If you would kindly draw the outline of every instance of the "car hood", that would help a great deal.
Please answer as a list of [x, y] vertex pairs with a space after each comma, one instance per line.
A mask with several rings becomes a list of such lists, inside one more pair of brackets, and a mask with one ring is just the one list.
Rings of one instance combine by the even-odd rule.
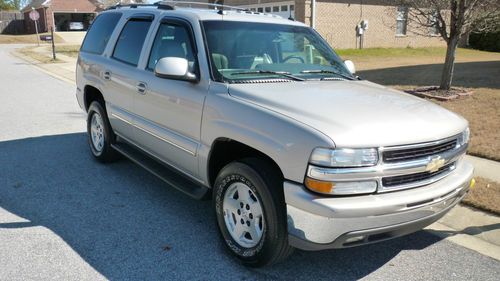
[[458, 134], [466, 128], [468, 122], [461, 117], [435, 104], [402, 92], [367, 81], [306, 81], [298, 82], [239, 84], [229, 84], [229, 94], [234, 97], [245, 100], [294, 119], [318, 130], [330, 137], [338, 147], [375, 147], [417, 143], [437, 140]]

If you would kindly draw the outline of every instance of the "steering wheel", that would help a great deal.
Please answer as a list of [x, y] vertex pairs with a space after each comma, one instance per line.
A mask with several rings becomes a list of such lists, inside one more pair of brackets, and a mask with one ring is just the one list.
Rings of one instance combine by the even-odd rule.
[[303, 63], [305, 63], [305, 60], [301, 57], [293, 55], [291, 55], [283, 59], [283, 63], [284, 63], [289, 60], [292, 59], [297, 59], [301, 61]]

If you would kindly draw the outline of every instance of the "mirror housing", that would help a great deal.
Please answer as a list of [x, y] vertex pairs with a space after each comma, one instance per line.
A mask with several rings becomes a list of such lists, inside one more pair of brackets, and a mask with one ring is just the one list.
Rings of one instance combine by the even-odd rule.
[[345, 60], [344, 63], [347, 68], [350, 72], [351, 74], [355, 74], [356, 71], [354, 63], [350, 60]]
[[164, 57], [157, 62], [155, 67], [154, 72], [157, 77], [170, 79], [187, 81], [192, 82], [197, 82], [198, 80], [197, 76], [189, 71], [189, 63], [187, 59], [176, 57]]

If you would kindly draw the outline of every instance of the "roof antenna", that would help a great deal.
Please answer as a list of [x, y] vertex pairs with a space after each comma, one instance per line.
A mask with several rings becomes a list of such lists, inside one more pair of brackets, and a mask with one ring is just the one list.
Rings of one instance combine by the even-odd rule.
[[218, 5], [218, 9], [219, 8], [217, 13], [220, 15], [224, 15], [227, 13], [224, 10], [224, 0], [216, 0], [215, 3], [216, 4]]

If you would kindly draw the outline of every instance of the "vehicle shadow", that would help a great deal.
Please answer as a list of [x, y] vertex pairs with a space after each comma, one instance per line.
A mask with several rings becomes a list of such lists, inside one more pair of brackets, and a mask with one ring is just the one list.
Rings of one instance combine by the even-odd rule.
[[[358, 75], [364, 79], [377, 83], [385, 85], [411, 85], [422, 86], [439, 85], [443, 64], [428, 64], [426, 65], [417, 65], [359, 71]], [[495, 78], [500, 76], [500, 61], [486, 61], [482, 62], [468, 62], [456, 63], [453, 78], [453, 86], [475, 88], [479, 87], [500, 89], [500, 80]]]
[[337, 280], [352, 280], [364, 277], [384, 266], [403, 250], [423, 249], [439, 241], [438, 237], [424, 231], [405, 237], [369, 246], [331, 251], [311, 252], [298, 251], [286, 261], [275, 266], [259, 269], [251, 269], [239, 265], [236, 260], [228, 255], [218, 235], [210, 201], [196, 201], [167, 186], [146, 171], [126, 160], [106, 165], [95, 162], [87, 151], [86, 134], [78, 133], [0, 142], [0, 207], [30, 222], [0, 222], [0, 228], [20, 228], [41, 226], [49, 229], [61, 238], [92, 267], [108, 279], [139, 279], [144, 280], [175, 279], [214, 279], [218, 280], [269, 279], [282, 279], [286, 278], [314, 280], [324, 279]]

